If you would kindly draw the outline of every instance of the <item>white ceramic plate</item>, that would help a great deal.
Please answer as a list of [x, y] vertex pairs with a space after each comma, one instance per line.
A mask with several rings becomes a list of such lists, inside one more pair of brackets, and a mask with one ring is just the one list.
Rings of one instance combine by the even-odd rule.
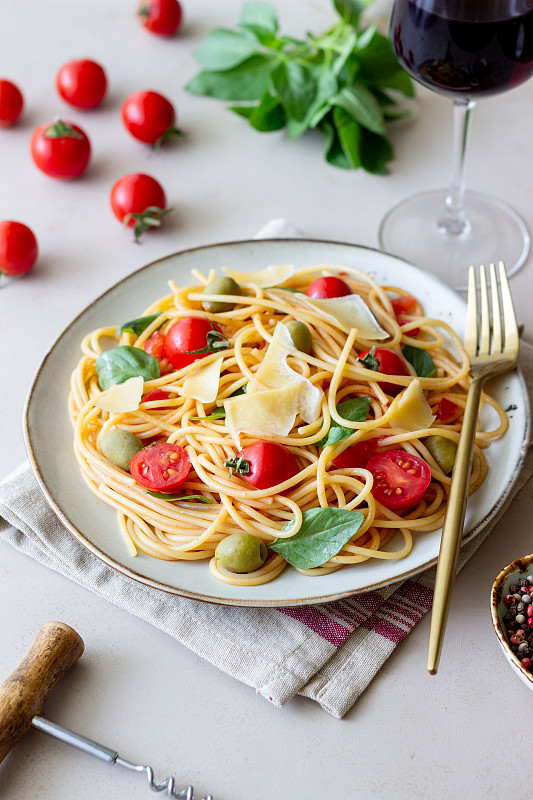
[[[80, 314], [58, 339], [44, 359], [29, 394], [25, 415], [25, 433], [28, 452], [38, 481], [52, 509], [75, 538], [101, 560], [128, 577], [170, 593], [207, 601], [244, 606], [285, 606], [324, 602], [382, 587], [412, 576], [436, 562], [441, 531], [416, 535], [411, 555], [402, 560], [376, 560], [315, 578], [306, 577], [289, 568], [274, 582], [252, 588], [228, 586], [212, 578], [205, 562], [165, 562], [140, 554], [136, 558], [128, 555], [118, 530], [115, 511], [94, 497], [83, 482], [73, 454], [72, 431], [66, 408], [70, 376], [80, 356], [80, 340], [90, 331], [101, 326], [117, 324], [140, 315], [149, 304], [169, 291], [167, 282], [171, 277], [178, 284], [188, 282], [192, 267], [203, 272], [226, 265], [238, 270], [260, 269], [275, 263], [292, 263], [298, 268], [326, 262], [357, 267], [373, 275], [380, 284], [400, 286], [417, 296], [428, 315], [445, 319], [462, 337], [465, 313], [465, 299], [432, 275], [397, 258], [375, 250], [341, 243], [294, 239], [244, 241], [208, 246], [177, 253], [148, 265], [115, 285]], [[465, 542], [475, 536], [499, 510], [519, 473], [528, 437], [529, 405], [523, 377], [516, 371], [497, 380], [490, 389], [505, 409], [511, 406], [509, 431], [488, 449], [489, 472], [485, 481], [468, 503]]]

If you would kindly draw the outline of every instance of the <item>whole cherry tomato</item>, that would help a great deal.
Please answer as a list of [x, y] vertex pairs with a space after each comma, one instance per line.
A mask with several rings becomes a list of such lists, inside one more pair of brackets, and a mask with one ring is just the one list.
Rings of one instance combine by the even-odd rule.
[[182, 19], [182, 9], [180, 3], [176, 0], [142, 0], [138, 7], [137, 13], [144, 27], [152, 33], [163, 36], [170, 36], [177, 32], [180, 26]]
[[71, 179], [77, 177], [83, 173], [89, 163], [91, 151], [89, 139], [81, 128], [74, 124], [58, 119], [40, 126], [34, 131], [31, 141], [31, 154], [35, 164], [43, 172], [52, 177], [60, 179]]
[[334, 467], [338, 469], [351, 468], [365, 468], [370, 458], [375, 455], [379, 443], [380, 437], [373, 437], [355, 444], [347, 448], [335, 457], [332, 461]]
[[365, 466], [373, 475], [374, 480], [371, 492], [375, 499], [391, 510], [404, 510], [417, 504], [423, 497], [431, 479], [430, 466], [420, 457], [403, 450], [388, 450], [372, 457]]
[[26, 273], [33, 267], [38, 255], [38, 246], [36, 238], [30, 228], [21, 222], [13, 221], [0, 221], [0, 272], [10, 276]]
[[316, 279], [309, 285], [306, 291], [307, 296], [317, 299], [328, 299], [352, 294], [352, 290], [346, 282], [340, 278], [332, 276], [327, 276]]
[[223, 464], [230, 468], [230, 473], [234, 473], [239, 475], [256, 488], [261, 489], [270, 488], [291, 478], [300, 471], [294, 454], [287, 448], [281, 444], [269, 441], [259, 441], [245, 447], [232, 459], [227, 459]]
[[97, 62], [87, 59], [80, 59], [67, 62], [61, 67], [56, 77], [56, 89], [64, 101], [77, 108], [86, 109], [94, 108], [102, 102], [107, 90], [107, 78], [104, 70]]
[[132, 173], [122, 177], [113, 185], [110, 195], [110, 202], [114, 214], [120, 222], [134, 229], [135, 240], [138, 241], [139, 237], [147, 230], [153, 227], [159, 227], [164, 216], [172, 210], [166, 208], [166, 198], [164, 190], [157, 180], [148, 175], [140, 173]]
[[175, 491], [186, 479], [191, 467], [189, 456], [185, 449], [176, 444], [164, 442], [150, 445], [139, 451], [130, 461], [130, 471], [135, 480], [142, 486], [152, 491], [171, 493]]
[[24, 102], [22, 94], [16, 85], [5, 79], [0, 79], [0, 128], [13, 125], [18, 119], [22, 113]]
[[[407, 376], [410, 374], [405, 361], [400, 355], [393, 350], [388, 348], [379, 348], [373, 347], [371, 350], [361, 353], [358, 360], [367, 368], [383, 374], [392, 375]], [[396, 396], [404, 387], [402, 385], [386, 382], [380, 382], [380, 386], [384, 392], [392, 396]]]
[[146, 90], [136, 92], [127, 98], [122, 105], [121, 113], [123, 124], [131, 135], [138, 140], [147, 144], [158, 147], [168, 139], [179, 138], [183, 135], [174, 125], [176, 117], [174, 108], [170, 101], [157, 92]]
[[183, 317], [169, 329], [166, 335], [166, 355], [174, 369], [179, 370], [198, 359], [202, 358], [211, 353], [229, 348], [229, 341], [224, 337], [219, 328], [204, 317]]

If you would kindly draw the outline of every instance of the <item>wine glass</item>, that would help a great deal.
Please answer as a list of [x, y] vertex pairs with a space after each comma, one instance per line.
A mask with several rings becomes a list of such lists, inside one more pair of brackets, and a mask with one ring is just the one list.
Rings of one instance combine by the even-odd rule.
[[422, 192], [401, 202], [389, 211], [380, 226], [379, 239], [382, 249], [428, 269], [456, 288], [465, 289], [466, 268], [471, 264], [505, 261], [510, 276], [523, 265], [529, 251], [530, 237], [525, 223], [515, 211], [497, 198], [465, 190], [465, 158], [471, 114], [477, 99], [511, 89], [527, 80], [533, 73], [533, 0], [394, 0], [390, 18], [390, 38], [400, 63], [413, 78], [426, 87], [453, 100], [454, 110], [454, 134], [450, 185], [448, 189]]

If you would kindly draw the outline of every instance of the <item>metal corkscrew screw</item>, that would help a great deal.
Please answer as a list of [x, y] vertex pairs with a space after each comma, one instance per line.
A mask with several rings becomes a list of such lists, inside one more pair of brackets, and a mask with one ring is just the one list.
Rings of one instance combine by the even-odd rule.
[[[115, 764], [146, 775], [149, 788], [155, 792], [165, 792], [167, 796], [179, 800], [195, 800], [193, 787], [189, 785], [178, 791], [174, 777], [168, 777], [160, 783], [155, 782], [153, 769], [149, 766], [136, 764], [120, 757], [118, 752], [45, 718], [40, 715], [46, 701], [59, 681], [77, 661], [83, 652], [84, 644], [78, 633], [64, 623], [51, 622], [44, 625], [28, 654], [17, 668], [0, 687], [0, 763], [31, 726], [47, 733], [87, 754], [111, 764]], [[213, 800], [212, 795], [206, 795], [200, 800]]]

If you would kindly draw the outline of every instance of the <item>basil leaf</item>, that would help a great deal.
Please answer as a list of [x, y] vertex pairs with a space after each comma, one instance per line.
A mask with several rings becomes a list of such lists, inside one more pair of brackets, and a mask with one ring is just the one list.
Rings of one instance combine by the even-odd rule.
[[193, 416], [189, 418], [192, 420], [203, 420], [220, 419], [225, 418], [226, 414], [224, 407], [220, 406], [215, 409], [210, 415], [201, 417], [199, 416]]
[[[367, 418], [371, 401], [370, 397], [365, 396], [341, 402], [336, 408], [340, 416], [347, 420], [355, 422], [364, 422]], [[338, 442], [354, 433], [354, 429], [341, 425], [332, 419], [330, 427], [326, 436], [316, 444], [324, 447]]]
[[363, 127], [375, 133], [382, 134], [384, 131], [383, 113], [378, 102], [372, 93], [365, 87], [361, 84], [354, 84], [351, 88], [344, 87], [331, 101], [332, 105], [341, 107], [357, 122]]
[[250, 107], [237, 106], [229, 108], [239, 115], [247, 118], [253, 128], [262, 132], [268, 132], [281, 129], [285, 126], [287, 119], [283, 108], [278, 99], [273, 97], [267, 92], [262, 96], [258, 105]]
[[436, 368], [432, 358], [428, 351], [423, 349], [414, 347], [410, 345], [405, 345], [402, 350], [402, 354], [406, 360], [410, 362], [414, 368], [418, 377], [430, 377], [435, 374]]
[[287, 60], [278, 64], [272, 71], [270, 75], [271, 92], [281, 101], [288, 115], [298, 121], [302, 121], [309, 106], [316, 96], [317, 88], [312, 71], [306, 69], [297, 63]]
[[146, 491], [145, 493], [155, 498], [160, 499], [171, 501], [181, 500], [182, 501], [195, 501], [204, 502], [208, 504], [212, 504], [215, 502], [211, 498], [207, 498], [201, 495], [185, 495], [165, 493]]
[[367, 4], [364, 0], [334, 0], [334, 6], [340, 16], [347, 22], [356, 27], [359, 23], [360, 17]]
[[361, 165], [360, 149], [361, 133], [361, 127], [344, 109], [340, 107], [333, 108], [333, 120], [337, 133], [339, 143], [351, 167], [356, 168]]
[[[303, 520], [301, 528], [292, 538], [277, 538], [268, 547], [281, 555], [289, 563], [299, 569], [311, 569], [321, 566], [340, 551], [356, 533], [365, 518], [361, 512], [335, 508], [314, 508], [303, 512]], [[294, 520], [284, 525], [283, 530], [290, 530], [294, 525]]]
[[364, 170], [370, 173], [375, 174], [384, 175], [388, 173], [387, 164], [392, 158], [393, 152], [390, 142], [384, 137], [363, 128], [361, 130], [361, 164]]
[[256, 50], [256, 44], [244, 33], [221, 28], [217, 28], [212, 31], [203, 42], [199, 49], [194, 52], [195, 57], [202, 69], [215, 72], [229, 70], [241, 64], [252, 56]]
[[324, 120], [320, 123], [319, 128], [326, 136], [326, 147], [324, 156], [327, 162], [334, 166], [347, 169], [350, 169], [350, 164], [343, 149], [338, 136], [337, 130], [333, 122], [331, 111]]
[[115, 335], [118, 339], [123, 332], [132, 333], [138, 336], [155, 320], [161, 315], [159, 314], [152, 314], [154, 315], [143, 316], [124, 323], [120, 326]]
[[103, 391], [116, 384], [120, 384], [132, 377], [140, 376], [147, 381], [160, 377], [159, 361], [140, 348], [127, 345], [122, 345], [104, 352], [96, 359], [95, 366], [100, 387]]
[[266, 2], [246, 2], [243, 6], [239, 23], [240, 27], [252, 29], [262, 29], [273, 34], [277, 33], [278, 29], [278, 17], [276, 9], [270, 4]]
[[185, 88], [193, 94], [205, 95], [217, 99], [231, 101], [245, 101], [258, 100], [269, 88], [269, 72], [273, 65], [271, 58], [265, 55], [255, 55], [233, 69], [222, 72], [210, 71], [202, 71], [187, 84]]

